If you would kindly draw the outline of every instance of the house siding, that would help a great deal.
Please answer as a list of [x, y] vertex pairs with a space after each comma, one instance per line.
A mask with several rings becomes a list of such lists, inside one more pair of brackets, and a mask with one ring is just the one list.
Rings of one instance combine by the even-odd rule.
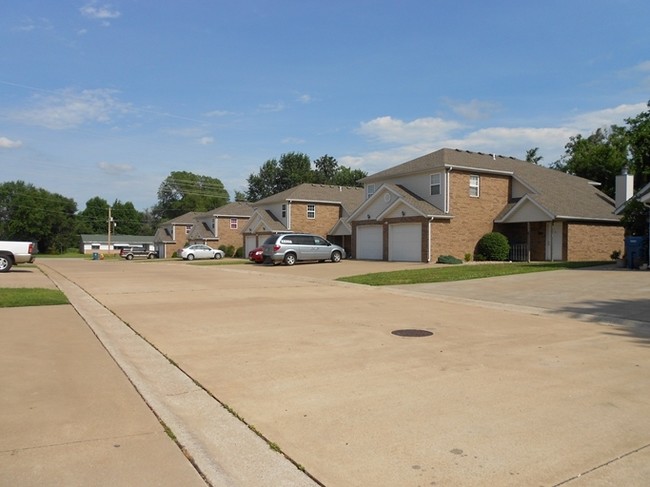
[[567, 260], [574, 261], [609, 260], [611, 255], [614, 250], [623, 250], [624, 246], [624, 228], [619, 225], [613, 225], [609, 226], [577, 223], [568, 223], [566, 226]]

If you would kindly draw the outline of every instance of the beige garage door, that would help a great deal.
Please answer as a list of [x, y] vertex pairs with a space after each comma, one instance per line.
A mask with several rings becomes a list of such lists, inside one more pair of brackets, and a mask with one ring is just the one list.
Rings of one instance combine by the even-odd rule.
[[354, 258], [362, 260], [383, 260], [383, 229], [381, 225], [366, 225], [357, 227], [356, 252]]
[[417, 223], [394, 224], [389, 225], [389, 261], [408, 261], [421, 262], [422, 234], [422, 225]]

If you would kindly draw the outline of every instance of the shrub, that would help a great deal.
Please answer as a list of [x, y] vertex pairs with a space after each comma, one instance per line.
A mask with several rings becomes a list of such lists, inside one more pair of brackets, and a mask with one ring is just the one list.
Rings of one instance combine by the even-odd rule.
[[471, 253], [467, 252], [469, 253], [465, 253], [464, 258], [466, 262], [467, 262], [471, 261], [472, 257]]
[[233, 255], [237, 258], [242, 258], [244, 253], [244, 251], [243, 247], [238, 247], [235, 252], [235, 255]]
[[484, 235], [479, 241], [476, 248], [476, 260], [500, 261], [504, 261], [508, 259], [510, 248], [507, 238], [502, 234], [497, 232], [493, 232]]
[[462, 262], [463, 261], [450, 255], [440, 255], [437, 260], [437, 263], [446, 264], [461, 264]]

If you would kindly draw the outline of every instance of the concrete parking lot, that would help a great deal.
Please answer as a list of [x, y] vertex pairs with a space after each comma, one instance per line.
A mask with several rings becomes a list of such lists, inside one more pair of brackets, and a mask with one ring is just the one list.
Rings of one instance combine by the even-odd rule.
[[[39, 264], [54, 281], [79, 288], [80, 300], [87, 293], [228, 408], [301, 467], [317, 482], [330, 486], [509, 485], [645, 485], [650, 477], [649, 310], [650, 273], [610, 269], [561, 271], [476, 281], [391, 288], [371, 288], [332, 281], [336, 276], [407, 267], [417, 268], [423, 264], [354, 262], [269, 267], [252, 265], [208, 266], [176, 262], [61, 261], [49, 260]], [[400, 337], [391, 333], [404, 328], [431, 332], [424, 337]]]

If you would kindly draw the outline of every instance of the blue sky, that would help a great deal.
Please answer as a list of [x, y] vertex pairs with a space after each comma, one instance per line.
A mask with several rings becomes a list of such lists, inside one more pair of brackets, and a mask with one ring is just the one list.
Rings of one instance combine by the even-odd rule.
[[644, 111], [650, 96], [650, 3], [646, 0], [548, 0], [544, 2], [464, 0], [345, 0], [277, 0], [271, 1], [145, 0], [87, 1], [3, 0], [0, 19], [0, 182], [21, 180], [74, 199], [81, 211], [90, 197], [133, 202], [140, 211], [156, 204], [158, 186], [174, 170], [220, 178], [233, 199], [235, 190], [245, 191], [247, 175], [257, 172], [265, 161], [296, 150], [315, 159], [327, 153], [343, 164], [372, 173], [444, 147], [457, 148], [524, 158], [527, 149], [538, 146], [545, 165], [559, 159], [570, 136], [615, 124]]

